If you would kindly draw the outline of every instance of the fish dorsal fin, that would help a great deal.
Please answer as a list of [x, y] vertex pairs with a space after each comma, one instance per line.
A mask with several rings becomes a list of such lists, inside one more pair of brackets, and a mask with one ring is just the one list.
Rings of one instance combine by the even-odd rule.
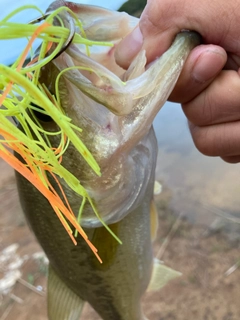
[[156, 259], [154, 259], [154, 263], [152, 275], [147, 291], [156, 291], [164, 287], [169, 281], [182, 275], [181, 273], [170, 268], [164, 265], [160, 260]]
[[156, 237], [158, 228], [158, 215], [156, 206], [154, 200], [152, 199], [150, 206], [150, 218], [151, 234], [151, 240], [154, 241]]
[[48, 305], [48, 320], [79, 320], [82, 310], [84, 303], [84, 301], [80, 298], [69, 288], [66, 285], [59, 277], [49, 264], [48, 283], [48, 295], [47, 299]]

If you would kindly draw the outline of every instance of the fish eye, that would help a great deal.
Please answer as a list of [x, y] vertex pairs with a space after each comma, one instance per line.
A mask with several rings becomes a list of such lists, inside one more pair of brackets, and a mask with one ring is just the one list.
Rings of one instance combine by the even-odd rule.
[[35, 109], [31, 109], [33, 114], [34, 114], [34, 115], [39, 121], [46, 122], [51, 122], [53, 121], [51, 117], [48, 115], [40, 111], [45, 109], [43, 109], [43, 108], [35, 104], [36, 103], [31, 102], [31, 106], [35, 107], [33, 108]]

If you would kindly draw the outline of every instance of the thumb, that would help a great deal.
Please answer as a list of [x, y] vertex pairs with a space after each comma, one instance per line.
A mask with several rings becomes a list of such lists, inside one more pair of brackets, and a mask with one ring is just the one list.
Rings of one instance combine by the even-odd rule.
[[124, 68], [128, 67], [130, 63], [137, 53], [142, 49], [146, 50], [147, 59], [149, 63], [159, 56], [168, 49], [177, 33], [184, 29], [196, 31], [200, 33], [205, 43], [217, 44], [221, 46], [227, 51], [240, 55], [240, 51], [237, 45], [238, 44], [237, 31], [238, 22], [236, 17], [231, 15], [236, 1], [230, 0], [222, 6], [224, 0], [200, 0], [180, 0], [148, 0], [147, 4], [140, 18], [138, 26], [125, 38], [120, 42], [116, 49], [115, 56], [117, 63]]
[[[140, 18], [138, 26], [127, 36], [120, 42], [116, 49], [115, 54], [116, 62], [122, 67], [126, 69], [136, 55], [141, 49], [145, 49], [146, 51], [148, 62], [150, 62], [169, 48], [176, 34], [182, 30], [177, 27], [175, 21], [173, 24], [174, 16], [175, 6], [171, 6], [171, 10], [165, 8], [168, 1], [162, 1], [161, 6], [160, 5], [160, 1], [154, 0], [148, 2]], [[178, 11], [178, 16], [182, 14]]]

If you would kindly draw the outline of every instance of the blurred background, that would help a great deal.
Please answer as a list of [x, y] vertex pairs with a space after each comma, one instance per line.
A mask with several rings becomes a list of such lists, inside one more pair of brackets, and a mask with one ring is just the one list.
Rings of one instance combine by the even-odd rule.
[[[233, 165], [225, 163], [220, 158], [212, 158], [201, 155], [194, 146], [189, 133], [188, 126], [180, 105], [167, 102], [155, 119], [154, 126], [159, 146], [159, 152], [156, 171], [156, 180], [160, 183], [162, 191], [156, 197], [159, 216], [159, 229], [154, 248], [156, 255], [169, 266], [183, 273], [182, 277], [172, 282], [159, 292], [147, 294], [144, 303], [144, 310], [149, 320], [186, 320], [190, 319], [203, 320], [238, 320], [240, 316], [240, 256], [239, 251], [240, 227], [240, 177], [239, 164]], [[22, 214], [17, 194], [13, 171], [0, 158], [0, 320], [46, 320], [46, 303], [45, 299], [46, 281], [46, 259], [27, 226]], [[108, 1], [102, 0], [83, 0], [75, 2], [102, 6], [110, 9], [126, 11], [133, 15], [139, 16], [146, 2], [145, 0], [131, 0], [125, 3], [121, 0]], [[14, 9], [25, 4], [34, 4], [44, 11], [52, 1], [41, 0], [35, 1], [18, 0], [14, 1], [1, 0], [1, 19]], [[23, 43], [7, 41], [1, 43], [0, 56], [0, 63], [11, 64], [18, 55]], [[81, 319], [94, 320], [100, 319], [88, 305]], [[16, 19], [26, 22], [36, 17], [34, 10], [27, 17], [20, 14]]]

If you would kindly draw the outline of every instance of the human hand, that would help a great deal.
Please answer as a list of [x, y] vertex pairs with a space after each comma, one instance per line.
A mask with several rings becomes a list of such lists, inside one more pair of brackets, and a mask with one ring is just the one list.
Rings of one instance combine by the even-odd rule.
[[[183, 29], [195, 30], [202, 35], [204, 44], [195, 48], [189, 56], [178, 82], [169, 100], [181, 103], [184, 111], [190, 122], [190, 128], [196, 147], [203, 153], [210, 156], [221, 156], [225, 161], [233, 163], [240, 161], [240, 82], [238, 70], [240, 63], [240, 38], [238, 28], [238, 22], [240, 14], [235, 0], [231, 0], [226, 3], [221, 0], [204, 0], [200, 2], [193, 0], [170, 0], [149, 0], [140, 20], [139, 27], [120, 44], [116, 52], [116, 57], [119, 64], [126, 67], [141, 48], [146, 50], [147, 57], [150, 62], [163, 53], [169, 47], [174, 36]], [[128, 52], [124, 49], [128, 47]], [[226, 70], [222, 70], [225, 65]]]

